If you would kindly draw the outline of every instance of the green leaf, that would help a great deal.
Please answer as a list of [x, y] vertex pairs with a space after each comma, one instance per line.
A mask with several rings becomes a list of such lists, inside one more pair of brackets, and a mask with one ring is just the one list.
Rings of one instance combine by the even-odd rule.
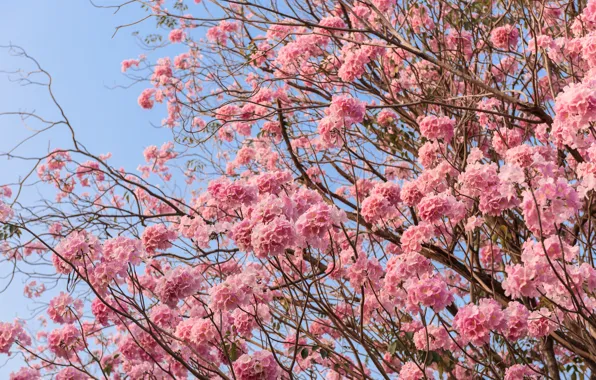
[[234, 361], [238, 358], [238, 352], [237, 347], [235, 343], [232, 343], [230, 350], [230, 358], [233, 362]]
[[322, 348], [321, 347], [320, 353], [322, 358], [325, 359], [329, 356], [328, 351], [326, 349]]
[[108, 363], [104, 368], [104, 372], [109, 376], [111, 374], [113, 367], [112, 363]]
[[388, 348], [388, 352], [392, 355], [394, 355], [396, 353], [397, 347], [397, 341], [396, 341], [392, 343], [391, 343]]
[[304, 360], [305, 359], [308, 357], [309, 353], [307, 348], [303, 348], [301, 352], [301, 356]]

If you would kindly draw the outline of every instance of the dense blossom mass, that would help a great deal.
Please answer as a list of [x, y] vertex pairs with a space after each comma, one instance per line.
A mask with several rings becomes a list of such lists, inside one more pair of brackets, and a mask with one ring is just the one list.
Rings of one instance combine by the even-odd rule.
[[[159, 141], [140, 152], [137, 170], [113, 165], [111, 155], [90, 153], [76, 137], [76, 128], [51, 92], [64, 120], [35, 117], [46, 129], [68, 127], [72, 141], [29, 159], [16, 148], [8, 156], [34, 166], [15, 183], [0, 187], [0, 250], [6, 267], [25, 280], [23, 293], [42, 313], [37, 320], [0, 321], [0, 354], [24, 359], [25, 366], [11, 375], [10, 380], [57, 379], [396, 379], [575, 379], [596, 377], [596, 259], [592, 245], [595, 236], [596, 142], [596, 0], [574, 3], [561, 0], [522, 1], [394, 0], [208, 1], [132, 0], [121, 5], [140, 17], [126, 28], [139, 27], [146, 54], [122, 59], [123, 76], [144, 86], [134, 95], [141, 109], [164, 113], [160, 125], [173, 135], [171, 141]], [[32, 190], [42, 201], [28, 205], [23, 195]]]

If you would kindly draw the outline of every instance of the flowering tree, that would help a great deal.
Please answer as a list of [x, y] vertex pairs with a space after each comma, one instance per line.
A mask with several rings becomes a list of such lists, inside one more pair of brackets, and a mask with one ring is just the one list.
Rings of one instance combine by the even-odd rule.
[[[0, 323], [0, 353], [20, 352], [29, 365], [12, 375], [13, 380], [53, 377], [57, 379], [285, 379], [296, 378], [359, 379], [499, 379], [596, 377], [596, 275], [594, 245], [596, 152], [596, 2], [452, 0], [378, 0], [194, 1], [134, 0], [117, 7], [140, 7], [140, 22], [157, 22], [160, 33], [148, 36], [143, 43], [158, 52], [167, 43], [180, 54], [151, 61], [145, 57], [123, 60], [122, 69], [131, 80], [147, 83], [137, 102], [145, 110], [166, 104], [167, 115], [161, 124], [172, 131], [172, 141], [144, 150], [145, 162], [135, 171], [112, 167], [109, 155], [93, 155], [76, 139], [76, 130], [51, 92], [51, 76], [33, 61], [62, 117], [52, 121], [35, 114], [16, 113], [51, 128], [67, 128], [73, 136], [69, 145], [32, 158], [32, 172], [17, 183], [2, 187], [0, 209], [4, 263], [29, 278], [24, 295], [42, 300], [46, 287], [60, 290], [43, 306], [47, 321], [35, 335], [22, 321]], [[21, 193], [37, 182], [56, 193], [32, 206], [19, 201]]]

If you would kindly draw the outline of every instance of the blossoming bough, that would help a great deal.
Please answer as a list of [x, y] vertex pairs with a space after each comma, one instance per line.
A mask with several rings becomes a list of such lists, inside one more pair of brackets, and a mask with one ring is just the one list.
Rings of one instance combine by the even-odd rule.
[[[146, 78], [146, 88], [137, 99], [141, 108], [167, 108], [163, 126], [172, 130], [173, 141], [144, 150], [145, 163], [135, 171], [113, 168], [109, 156], [88, 152], [76, 137], [76, 130], [51, 92], [63, 118], [53, 121], [33, 114], [16, 113], [53, 129], [67, 127], [72, 137], [71, 144], [46, 153], [33, 168], [45, 186], [55, 186], [56, 200], [43, 200], [42, 207], [18, 201], [34, 177], [2, 187], [0, 209], [4, 265], [28, 276], [24, 295], [44, 301], [44, 289], [56, 286], [62, 293], [46, 301], [49, 327], [7, 321], [0, 324], [0, 352], [20, 352], [28, 364], [10, 379], [164, 378], [281, 379], [300, 378], [365, 379], [450, 379], [595, 378], [596, 368], [596, 273], [593, 250], [596, 173], [596, 2], [541, 1], [537, 2], [346, 0], [168, 2], [161, 1], [130, 1], [118, 7], [139, 7], [139, 23], [155, 22], [179, 54], [154, 60], [144, 57], [123, 60], [122, 69], [131, 79]], [[152, 34], [144, 42], [159, 54], [161, 40]], [[42, 329], [30, 337], [31, 328]]]

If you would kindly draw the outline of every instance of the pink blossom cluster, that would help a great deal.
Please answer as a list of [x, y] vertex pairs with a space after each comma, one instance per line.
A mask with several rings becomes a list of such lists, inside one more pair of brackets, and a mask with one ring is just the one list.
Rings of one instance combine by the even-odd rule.
[[420, 117], [417, 121], [420, 127], [420, 131], [421, 135], [429, 139], [441, 139], [446, 142], [449, 142], [452, 138], [454, 133], [455, 121], [445, 116], [438, 117], [433, 115], [428, 116]]
[[24, 367], [19, 370], [19, 371], [11, 373], [9, 379], [12, 380], [41, 380], [42, 378], [40, 373], [38, 370], [31, 368]]
[[469, 304], [460, 309], [453, 320], [453, 327], [459, 334], [464, 343], [470, 342], [475, 345], [480, 346], [489, 342], [491, 331], [499, 331], [503, 329], [506, 323], [505, 315], [497, 302], [491, 299], [481, 299], [478, 305]]
[[83, 350], [85, 344], [80, 330], [73, 324], [68, 324], [60, 328], [53, 330], [48, 336], [48, 347], [56, 356], [64, 358], [69, 358], [77, 352]]
[[[34, 346], [20, 322], [0, 323], [0, 353], [21, 349], [30, 366], [10, 375], [12, 379], [84, 379], [95, 376], [136, 379], [189, 378], [284, 379], [288, 377], [371, 378], [397, 376], [401, 379], [556, 378], [573, 371], [591, 374], [596, 281], [592, 244], [596, 172], [596, 0], [566, 6], [553, 2], [534, 2], [530, 8], [518, 2], [462, 2], [424, 1], [405, 5], [395, 0], [351, 2], [304, 0], [292, 15], [276, 4], [226, 3], [154, 0], [146, 8], [166, 30], [168, 55], [150, 63], [143, 57], [121, 61], [121, 71], [143, 76], [150, 84], [137, 97], [140, 108], [164, 107], [166, 114], [160, 124], [174, 137], [162, 145], [148, 145], [136, 174], [108, 163], [109, 155], [91, 155], [79, 142], [35, 156], [37, 177], [56, 194], [56, 202], [45, 201], [29, 209], [21, 193], [38, 185], [27, 178], [19, 186], [0, 186], [0, 250], [8, 266], [28, 275], [23, 294], [45, 304]], [[50, 284], [59, 288], [49, 296]]]
[[10, 350], [15, 342], [19, 342], [21, 344], [26, 346], [31, 344], [31, 339], [24, 329], [22, 325], [19, 321], [16, 321], [12, 323], [4, 322], [0, 322], [0, 353], [8, 354]]
[[267, 351], [257, 351], [251, 355], [245, 354], [239, 357], [234, 363], [234, 372], [236, 373], [239, 380], [250, 380], [254, 379], [273, 380], [277, 379], [281, 372], [279, 367], [272, 353]]
[[518, 29], [511, 25], [505, 25], [496, 28], [492, 30], [490, 38], [493, 45], [498, 48], [506, 50], [509, 49], [515, 49], [517, 46], [519, 37], [519, 33]]
[[74, 299], [67, 293], [62, 292], [50, 301], [47, 312], [51, 320], [60, 324], [69, 324], [78, 321], [82, 314], [83, 302], [79, 299]]
[[172, 247], [172, 241], [178, 237], [177, 233], [173, 230], [167, 227], [162, 224], [158, 224], [147, 227], [143, 232], [142, 237], [142, 242], [143, 246], [148, 253], [153, 254], [158, 250], [166, 250]]
[[200, 288], [202, 284], [202, 280], [198, 271], [187, 267], [177, 266], [158, 280], [155, 291], [159, 299], [165, 304], [173, 308], [178, 304], [179, 300], [183, 299], [197, 292]]

